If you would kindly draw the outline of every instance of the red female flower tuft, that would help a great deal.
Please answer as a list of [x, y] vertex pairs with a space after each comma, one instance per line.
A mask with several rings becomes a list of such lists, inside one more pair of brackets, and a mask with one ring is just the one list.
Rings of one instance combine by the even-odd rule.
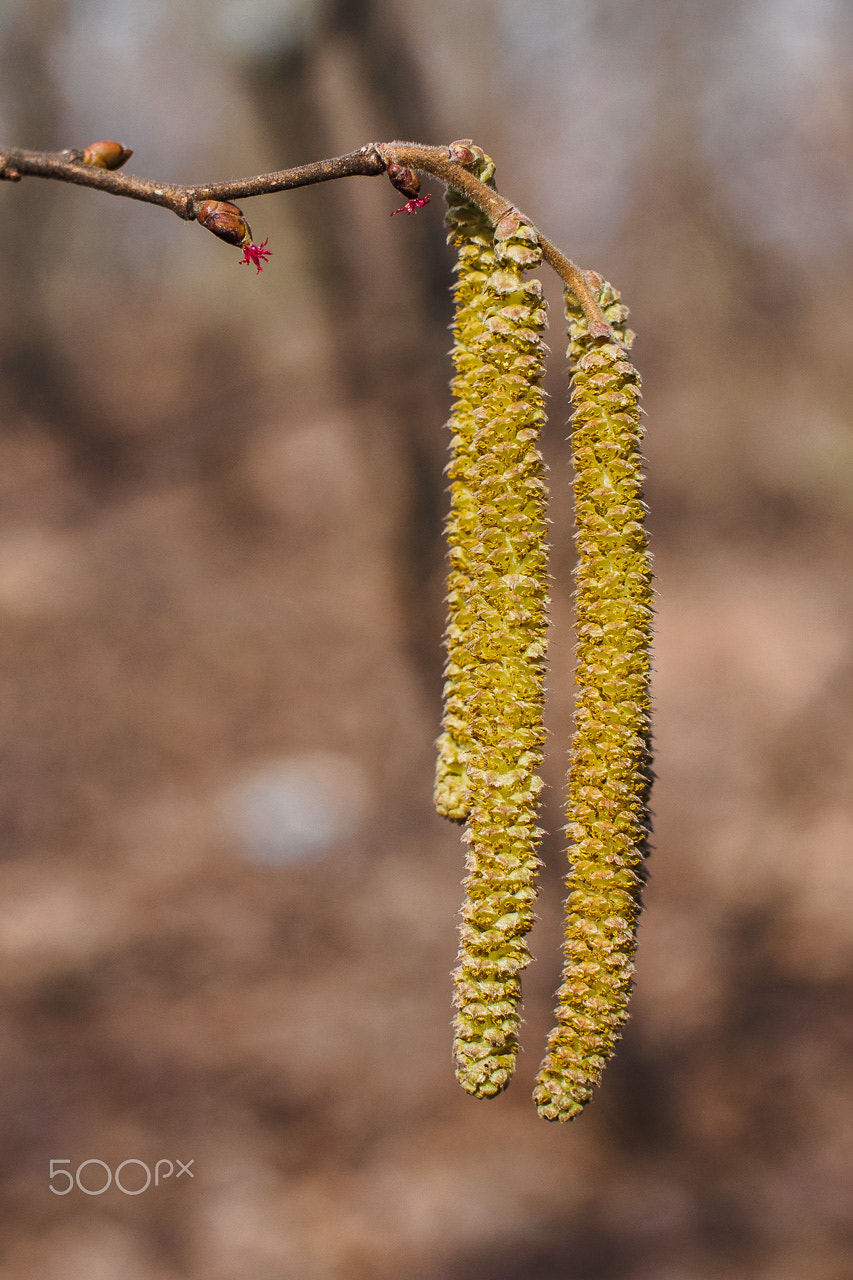
[[253, 264], [256, 266], [258, 274], [262, 271], [264, 264], [271, 255], [271, 251], [267, 249], [268, 237], [261, 245], [257, 245], [250, 243], [243, 245], [243, 258], [240, 265]]
[[393, 211], [390, 216], [394, 216], [399, 213], [404, 212], [411, 216], [416, 210], [425, 206], [430, 202], [430, 194], [410, 199], [405, 205]]

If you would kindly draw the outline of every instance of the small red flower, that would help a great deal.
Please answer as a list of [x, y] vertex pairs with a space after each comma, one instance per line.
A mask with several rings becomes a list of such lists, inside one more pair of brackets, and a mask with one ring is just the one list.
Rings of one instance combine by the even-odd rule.
[[239, 265], [254, 264], [259, 274], [262, 270], [264, 265], [271, 255], [271, 251], [267, 249], [268, 237], [260, 246], [253, 243], [243, 245], [243, 258]]
[[399, 213], [405, 212], [410, 216], [417, 210], [427, 205], [430, 201], [430, 194], [410, 199], [405, 205], [393, 211], [390, 216], [394, 216]]

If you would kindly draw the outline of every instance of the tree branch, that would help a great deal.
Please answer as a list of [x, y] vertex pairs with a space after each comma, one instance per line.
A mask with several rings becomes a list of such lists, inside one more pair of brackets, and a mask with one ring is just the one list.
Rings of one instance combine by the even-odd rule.
[[42, 152], [19, 149], [0, 149], [0, 180], [16, 182], [29, 175], [83, 186], [165, 207], [187, 221], [199, 218], [205, 201], [233, 201], [351, 176], [377, 176], [385, 172], [391, 162], [422, 172], [461, 192], [495, 224], [507, 214], [515, 214], [532, 227], [541, 243], [543, 256], [579, 301], [593, 337], [616, 340], [597, 303], [586, 274], [557, 249], [512, 203], [471, 173], [454, 156], [450, 146], [428, 146], [412, 142], [394, 141], [386, 143], [371, 143], [345, 155], [243, 179], [192, 186], [154, 182], [84, 161], [83, 151]]
[[82, 151], [70, 150], [56, 153], [21, 150], [0, 150], [0, 180], [17, 181], [26, 175], [47, 178], [85, 186], [168, 208], [187, 221], [197, 217], [200, 205], [207, 200], [232, 200], [271, 193], [348, 176], [377, 176], [385, 171], [386, 165], [374, 145], [370, 144], [358, 151], [342, 156], [250, 178], [193, 186], [158, 183], [121, 172], [104, 169], [82, 162]]
[[[449, 148], [429, 146], [407, 142], [376, 144], [375, 150], [387, 160], [392, 160], [434, 177], [462, 193], [487, 215], [495, 225], [505, 214], [515, 212], [525, 221], [530, 222], [515, 206], [469, 172], [453, 158]], [[563, 254], [534, 226], [545, 259], [563, 280], [566, 286], [575, 294], [588, 322], [591, 336], [595, 338], [604, 337], [611, 341], [618, 341], [598, 306], [593, 289], [584, 272]]]

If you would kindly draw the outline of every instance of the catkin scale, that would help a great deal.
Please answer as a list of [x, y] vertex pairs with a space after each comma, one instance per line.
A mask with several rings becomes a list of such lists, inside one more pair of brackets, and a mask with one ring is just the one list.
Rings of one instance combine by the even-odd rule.
[[593, 276], [598, 302], [620, 342], [594, 340], [573, 294], [566, 294], [570, 358], [574, 361], [572, 426], [578, 559], [575, 596], [577, 634], [575, 723], [568, 783], [568, 825], [570, 859], [562, 983], [557, 994], [556, 1028], [552, 1031], [533, 1095], [540, 1115], [549, 1120], [571, 1120], [589, 1099], [626, 1021], [647, 848], [650, 775], [650, 658], [652, 603], [651, 565], [644, 525], [640, 440], [639, 378], [625, 354], [632, 337], [624, 328], [626, 313], [611, 287]]

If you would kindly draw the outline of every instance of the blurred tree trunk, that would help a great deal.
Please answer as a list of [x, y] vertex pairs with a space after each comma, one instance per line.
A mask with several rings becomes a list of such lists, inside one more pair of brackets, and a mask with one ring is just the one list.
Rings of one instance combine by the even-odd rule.
[[[347, 183], [324, 188], [317, 199], [297, 199], [304, 228], [338, 379], [334, 393], [363, 424], [362, 438], [376, 482], [378, 502], [392, 507], [398, 545], [395, 561], [403, 566], [400, 583], [411, 653], [428, 678], [437, 683], [440, 660], [438, 599], [444, 556], [439, 536], [446, 504], [442, 478], [445, 443], [442, 427], [448, 411], [447, 378], [449, 258], [435, 227], [442, 215], [438, 197], [420, 218], [401, 217], [404, 225], [392, 231], [376, 223], [403, 200], [389, 188], [385, 207]], [[369, 141], [400, 137], [436, 141], [419, 65], [394, 5], [370, 0], [330, 0], [316, 9], [312, 34], [303, 41], [257, 55], [246, 67], [246, 81], [261, 126], [281, 165], [339, 153]], [[352, 135], [359, 126], [368, 129], [364, 136]]]
[[[118, 473], [122, 463], [120, 441], [80, 388], [69, 364], [46, 302], [49, 267], [34, 273], [33, 262], [49, 260], [47, 245], [50, 223], [56, 216], [54, 201], [45, 200], [41, 182], [23, 182], [4, 206], [4, 233], [2, 244], [3, 303], [0, 312], [0, 365], [15, 402], [64, 445], [72, 465], [97, 489]], [[61, 148], [62, 104], [50, 63], [50, 52], [60, 41], [67, 18], [66, 0], [30, 0], [9, 22], [9, 32], [0, 50], [0, 79], [3, 85], [4, 113], [12, 144], [47, 149]]]

